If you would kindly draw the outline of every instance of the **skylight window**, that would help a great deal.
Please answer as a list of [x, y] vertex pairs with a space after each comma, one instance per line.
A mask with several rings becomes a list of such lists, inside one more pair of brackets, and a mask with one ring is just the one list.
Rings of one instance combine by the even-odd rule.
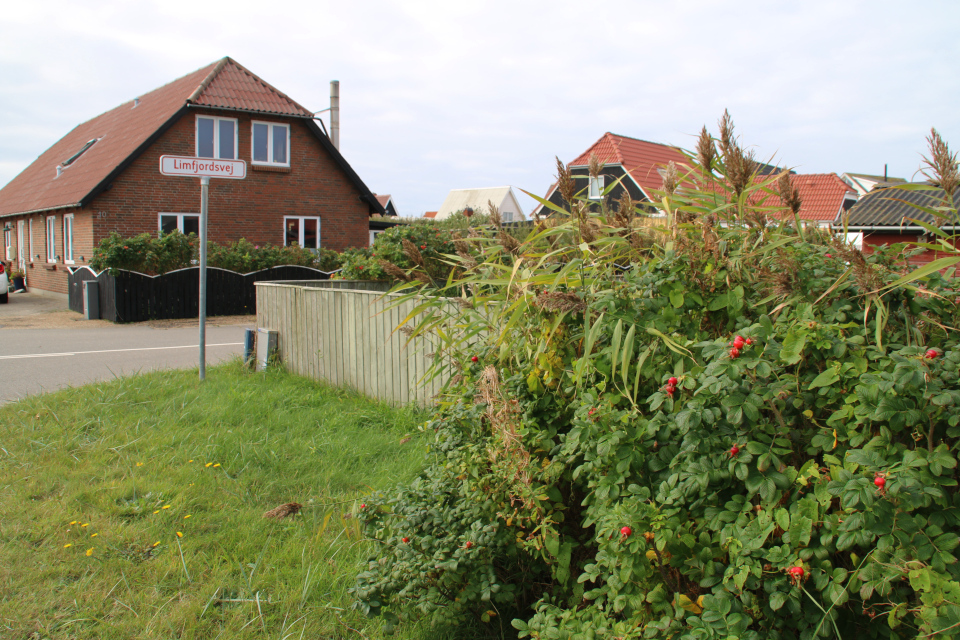
[[68, 167], [73, 163], [100, 139], [95, 138], [85, 143], [81, 149], [76, 153], [72, 156], [60, 164], [63, 167]]

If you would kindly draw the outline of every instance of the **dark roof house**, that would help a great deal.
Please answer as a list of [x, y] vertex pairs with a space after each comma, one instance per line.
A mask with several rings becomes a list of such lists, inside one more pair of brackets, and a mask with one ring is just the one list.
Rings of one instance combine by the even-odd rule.
[[[931, 225], [951, 234], [960, 233], [960, 214], [958, 210], [956, 195], [952, 207], [946, 207], [941, 218], [919, 208], [936, 209], [945, 207], [946, 194], [943, 190], [927, 183], [911, 183], [901, 186], [875, 187], [865, 195], [844, 215], [833, 226], [834, 231], [847, 233], [851, 241], [868, 251], [877, 246], [913, 242], [935, 242], [935, 237], [917, 221]], [[929, 250], [910, 258], [911, 263], [926, 263], [945, 255], [941, 251]]]
[[385, 210], [313, 118], [313, 113], [232, 59], [227, 57], [134, 99], [81, 124], [51, 146], [0, 191], [0, 220], [17, 227], [16, 258], [26, 269], [32, 287], [59, 293], [66, 293], [65, 267], [87, 263], [97, 243], [113, 231], [128, 236], [144, 232], [196, 231], [199, 214], [199, 179], [159, 175], [159, 156], [164, 155], [241, 159], [249, 165], [245, 180], [213, 180], [210, 191], [209, 235], [212, 241], [227, 242], [243, 237], [258, 244], [321, 246], [337, 249], [368, 244], [368, 216]]

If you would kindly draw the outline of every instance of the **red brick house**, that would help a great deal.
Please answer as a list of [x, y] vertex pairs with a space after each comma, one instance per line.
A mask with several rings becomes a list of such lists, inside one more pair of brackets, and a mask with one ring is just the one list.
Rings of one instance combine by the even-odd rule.
[[258, 244], [324, 247], [337, 250], [369, 244], [369, 215], [385, 213], [383, 207], [327, 137], [310, 112], [230, 58], [224, 58], [77, 126], [0, 190], [0, 221], [10, 241], [2, 258], [25, 269], [31, 290], [67, 294], [67, 268], [88, 263], [98, 242], [114, 231], [124, 236], [177, 229], [187, 233], [198, 230], [200, 203], [199, 178], [166, 177], [159, 174], [159, 156], [170, 155], [244, 159], [248, 166], [245, 180], [211, 180], [209, 203], [209, 238], [221, 244], [242, 238]]

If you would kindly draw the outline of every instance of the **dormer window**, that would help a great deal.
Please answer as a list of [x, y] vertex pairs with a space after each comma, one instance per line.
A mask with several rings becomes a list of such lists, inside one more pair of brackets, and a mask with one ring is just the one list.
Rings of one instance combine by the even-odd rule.
[[237, 159], [237, 119], [205, 116], [198, 116], [196, 123], [196, 156], [204, 158]]
[[283, 166], [290, 166], [289, 149], [289, 125], [282, 124], [253, 121], [252, 126], [252, 161], [256, 164]]

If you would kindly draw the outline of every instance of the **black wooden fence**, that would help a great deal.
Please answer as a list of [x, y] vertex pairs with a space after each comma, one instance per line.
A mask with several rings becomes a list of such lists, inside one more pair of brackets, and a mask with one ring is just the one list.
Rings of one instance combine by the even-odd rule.
[[[112, 276], [107, 270], [98, 274], [85, 266], [71, 271], [68, 276], [69, 290], [69, 309], [83, 313], [83, 282], [93, 280], [98, 282], [100, 317], [117, 323], [134, 322], [149, 320], [194, 318], [199, 316], [199, 267], [191, 267], [156, 276], [149, 276], [135, 272], [118, 270]], [[212, 267], [207, 269], [207, 316], [256, 314], [256, 293], [254, 283], [264, 281], [309, 280], [328, 280], [331, 274], [308, 267], [294, 266], [280, 266], [245, 274]]]

